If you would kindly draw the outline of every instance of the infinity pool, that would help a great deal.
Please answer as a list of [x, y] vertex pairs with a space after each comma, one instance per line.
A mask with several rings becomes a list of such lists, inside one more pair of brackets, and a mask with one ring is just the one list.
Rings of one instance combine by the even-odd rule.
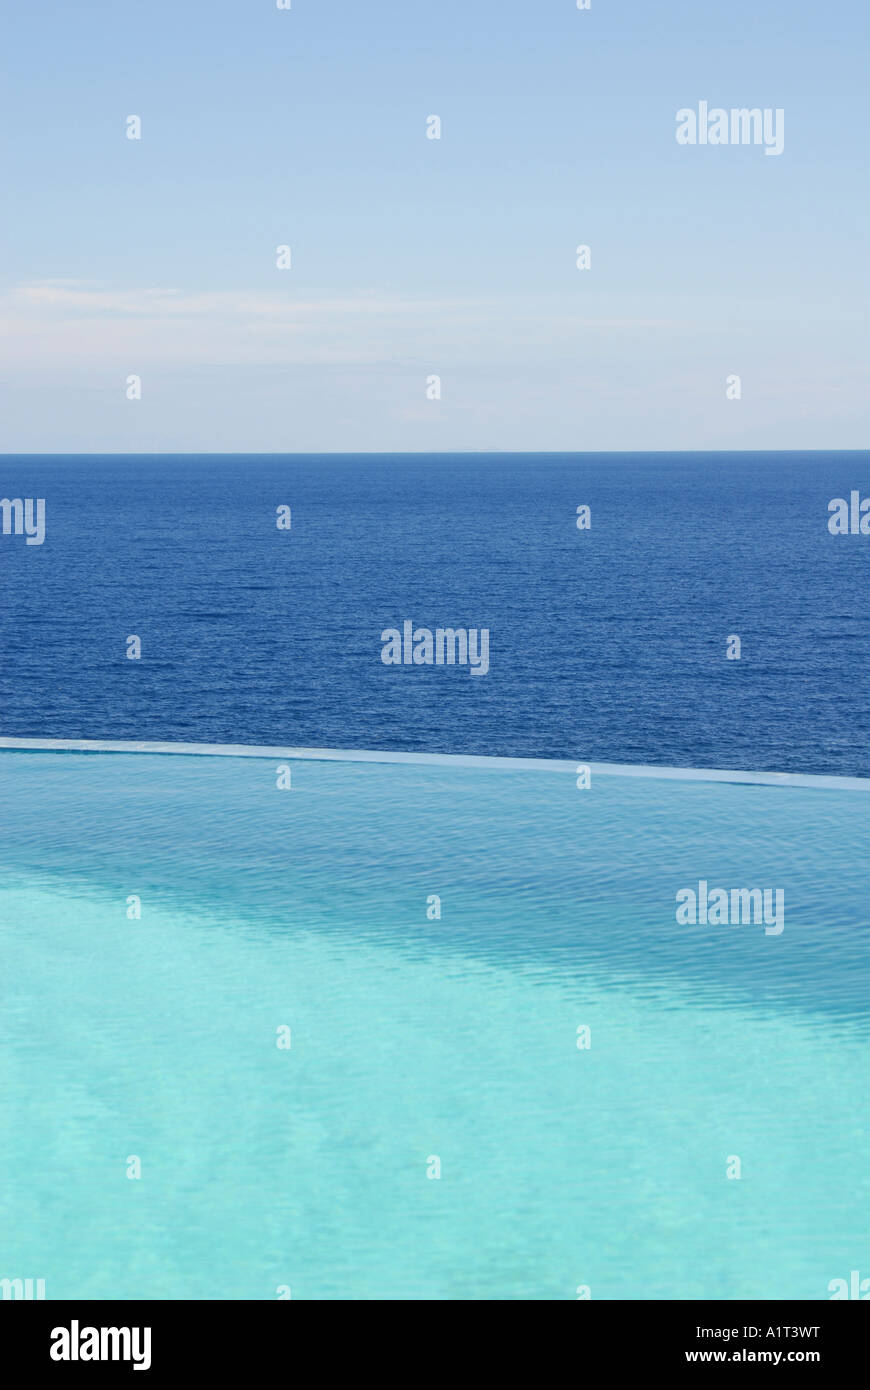
[[[48, 1298], [426, 1299], [622, 1299], [828, 1298], [831, 1280], [870, 1273], [870, 1084], [870, 942], [867, 901], [870, 794], [859, 784], [720, 781], [593, 769], [591, 788], [579, 790], [573, 767], [151, 754], [147, 753], [1, 752], [0, 1278], [45, 1278]], [[677, 893], [700, 885], [783, 890], [784, 926], [678, 924]]]

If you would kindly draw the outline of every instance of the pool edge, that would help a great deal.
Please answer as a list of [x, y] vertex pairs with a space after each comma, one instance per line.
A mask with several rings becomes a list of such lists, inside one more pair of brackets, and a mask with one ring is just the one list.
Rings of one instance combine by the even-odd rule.
[[351, 750], [259, 745], [188, 743], [161, 741], [62, 739], [0, 737], [0, 751], [99, 753], [138, 753], [168, 755], [242, 757], [269, 759], [279, 758], [299, 760], [363, 762], [475, 768], [486, 770], [540, 771], [574, 773], [579, 765], [587, 766], [593, 775], [652, 778], [662, 779], [870, 791], [870, 778], [796, 773], [764, 772], [745, 770], [702, 769], [661, 766], [586, 762], [581, 758], [566, 760], [371, 750]]

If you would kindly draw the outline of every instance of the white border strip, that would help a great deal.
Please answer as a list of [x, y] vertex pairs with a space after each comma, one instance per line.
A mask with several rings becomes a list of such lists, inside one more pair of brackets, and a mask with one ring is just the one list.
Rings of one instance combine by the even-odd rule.
[[[170, 754], [192, 756], [211, 756], [447, 766], [496, 770], [573, 772], [583, 759], [561, 760], [379, 751], [321, 749], [219, 744], [108, 740], [45, 739], [0, 737], [0, 751]], [[643, 777], [661, 779], [857, 790], [870, 791], [870, 778], [729, 770], [679, 768], [650, 765], [632, 765], [588, 763], [592, 773], [602, 776]]]

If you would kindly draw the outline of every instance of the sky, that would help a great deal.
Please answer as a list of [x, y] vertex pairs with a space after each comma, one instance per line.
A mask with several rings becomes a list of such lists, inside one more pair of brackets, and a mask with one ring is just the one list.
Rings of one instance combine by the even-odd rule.
[[[0, 87], [0, 452], [299, 452], [483, 450], [853, 449], [868, 443], [868, 8], [865, 0], [731, 0], [591, 0], [588, 11], [569, 0], [294, 0], [287, 11], [273, 0], [53, 0], [8, 8], [1, 24], [4, 77]], [[783, 153], [769, 156], [761, 145], [678, 145], [676, 112], [709, 107], [783, 110]], [[141, 118], [141, 140], [128, 139], [128, 116]], [[577, 269], [577, 246], [590, 247], [590, 269]], [[290, 246], [290, 269], [277, 268], [277, 247]], [[430, 116], [440, 117], [441, 139], [426, 138]], [[130, 377], [139, 377], [142, 398], [128, 399]]]

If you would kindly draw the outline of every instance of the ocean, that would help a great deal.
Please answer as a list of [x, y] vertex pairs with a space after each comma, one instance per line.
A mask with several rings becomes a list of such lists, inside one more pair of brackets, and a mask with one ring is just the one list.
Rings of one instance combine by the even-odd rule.
[[[44, 543], [1, 535], [3, 660], [0, 664], [0, 1170], [0, 1281], [43, 1280], [47, 1299], [823, 1299], [867, 1269], [870, 961], [864, 899], [869, 814], [867, 536], [829, 532], [831, 499], [870, 496], [870, 454], [808, 455], [6, 458], [2, 495], [45, 500]], [[466, 629], [487, 663], [404, 662], [405, 623], [425, 656], [423, 630]], [[172, 753], [12, 749], [11, 739], [174, 743]]]
[[[566, 758], [607, 762], [870, 775], [870, 624], [867, 613], [870, 537], [830, 535], [828, 504], [834, 497], [870, 496], [870, 452], [853, 453], [318, 456], [5, 456], [2, 495], [46, 498], [46, 535], [39, 547], [14, 534], [0, 537], [3, 594], [0, 735], [70, 738], [128, 738]], [[384, 665], [381, 632], [407, 622], [417, 627], [489, 630], [489, 671], [476, 677], [464, 666]], [[141, 638], [141, 660], [126, 658], [130, 635]], [[577, 529], [577, 508], [590, 507], [590, 529]], [[740, 637], [740, 659], [727, 659], [728, 637]], [[289, 531], [275, 524], [281, 506], [291, 508]]]

